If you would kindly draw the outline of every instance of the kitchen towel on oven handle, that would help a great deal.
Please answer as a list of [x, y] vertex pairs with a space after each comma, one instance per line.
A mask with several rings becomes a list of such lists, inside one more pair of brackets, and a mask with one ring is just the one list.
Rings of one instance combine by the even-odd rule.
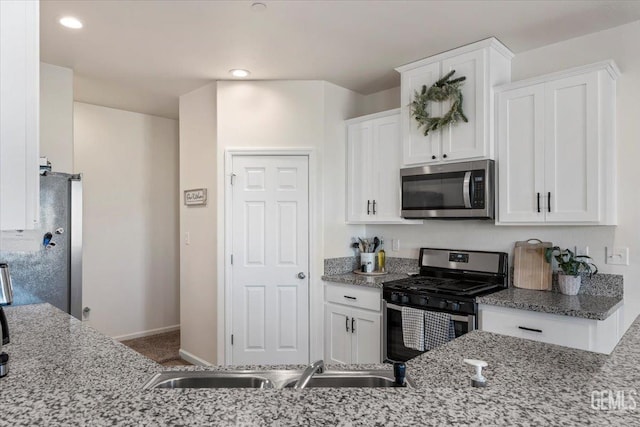
[[455, 331], [451, 314], [439, 312], [425, 311], [424, 318], [424, 328], [425, 332], [424, 345], [424, 350], [431, 350], [444, 344], [455, 338]]
[[405, 347], [420, 351], [425, 351], [425, 311], [409, 307], [401, 307], [403, 342]]

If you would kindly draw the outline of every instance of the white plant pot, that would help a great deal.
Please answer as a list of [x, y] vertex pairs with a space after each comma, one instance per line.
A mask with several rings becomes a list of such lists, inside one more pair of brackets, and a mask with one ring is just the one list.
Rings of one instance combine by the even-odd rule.
[[581, 276], [574, 276], [562, 274], [558, 274], [558, 283], [559, 289], [562, 294], [569, 295], [577, 295], [579, 291], [581, 284]]

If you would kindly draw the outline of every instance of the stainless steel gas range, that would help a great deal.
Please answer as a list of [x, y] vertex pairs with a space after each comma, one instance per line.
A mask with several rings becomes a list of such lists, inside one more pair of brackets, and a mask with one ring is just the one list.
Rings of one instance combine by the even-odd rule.
[[419, 260], [420, 271], [418, 275], [404, 279], [383, 283], [383, 290], [385, 321], [384, 353], [387, 361], [406, 361], [425, 352], [406, 347], [403, 335], [403, 306], [430, 312], [449, 313], [455, 334], [455, 338], [476, 328], [477, 308], [476, 297], [501, 290], [508, 287], [508, 254], [501, 252], [489, 252], [445, 249], [421, 248]]

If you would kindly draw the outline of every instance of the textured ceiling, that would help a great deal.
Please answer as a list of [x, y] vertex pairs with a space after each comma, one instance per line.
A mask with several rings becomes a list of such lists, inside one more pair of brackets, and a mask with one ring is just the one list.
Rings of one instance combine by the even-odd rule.
[[[195, 89], [212, 80], [229, 79], [228, 71], [233, 68], [251, 69], [251, 79], [299, 79], [326, 80], [365, 95], [399, 85], [399, 76], [392, 68], [455, 47], [492, 36], [497, 37], [516, 53], [620, 25], [640, 19], [640, 2], [630, 1], [262, 1], [269, 7], [260, 13], [251, 8], [252, 1], [152, 1], [66, 1], [42, 0], [41, 5], [41, 60], [45, 62], [75, 69], [75, 100], [173, 118], [178, 116], [178, 96]], [[67, 14], [76, 16], [84, 22], [85, 28], [74, 31], [60, 26], [57, 19]]]

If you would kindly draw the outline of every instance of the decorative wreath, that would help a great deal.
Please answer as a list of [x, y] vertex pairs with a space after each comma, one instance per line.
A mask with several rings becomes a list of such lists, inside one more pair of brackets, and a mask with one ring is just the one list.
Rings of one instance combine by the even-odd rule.
[[[420, 127], [424, 127], [424, 135], [427, 136], [430, 131], [435, 131], [451, 124], [454, 124], [460, 120], [468, 122], [467, 118], [464, 114], [462, 108], [462, 102], [463, 98], [460, 88], [467, 77], [463, 76], [449, 81], [456, 70], [451, 71], [427, 89], [427, 85], [423, 85], [420, 93], [415, 92], [414, 99], [410, 104], [411, 114], [415, 119]], [[428, 111], [428, 106], [429, 102], [441, 102], [447, 100], [451, 100], [451, 108], [443, 117], [430, 117]]]

